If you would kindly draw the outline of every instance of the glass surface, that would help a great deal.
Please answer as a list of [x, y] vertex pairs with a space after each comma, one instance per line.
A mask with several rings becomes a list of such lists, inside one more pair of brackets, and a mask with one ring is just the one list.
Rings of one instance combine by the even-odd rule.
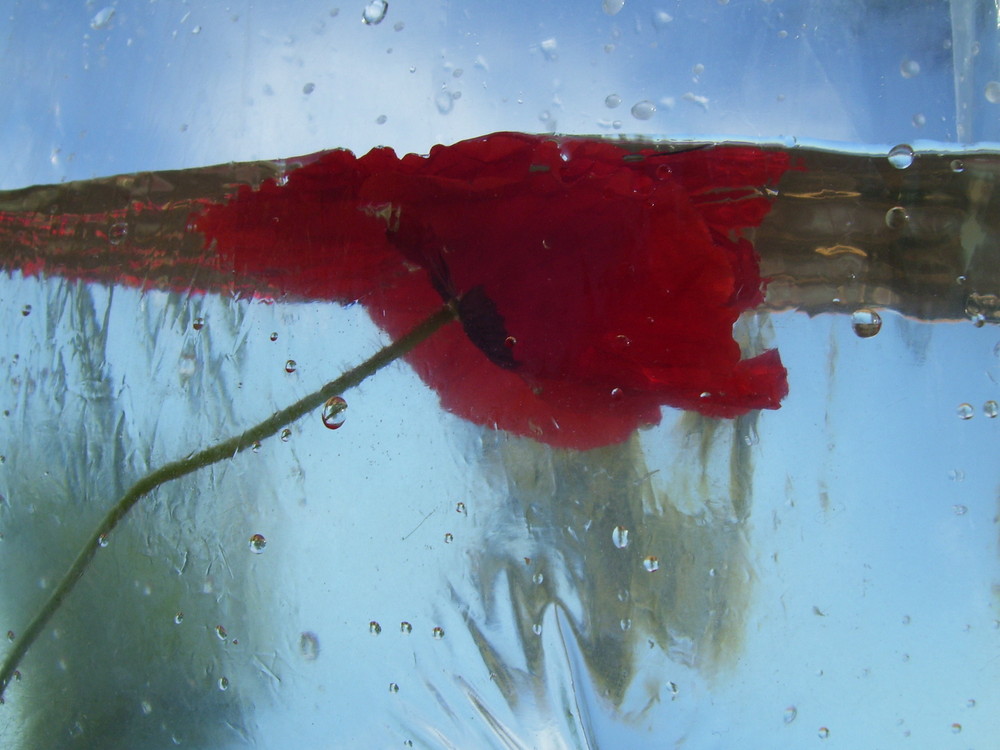
[[[754, 238], [769, 285], [766, 303], [739, 318], [734, 334], [746, 351], [779, 350], [790, 390], [780, 407], [723, 420], [667, 406], [659, 423], [592, 451], [560, 447], [457, 417], [408, 363], [398, 361], [344, 393], [343, 426], [328, 430], [318, 409], [253, 448], [153, 490], [113, 531], [21, 662], [0, 706], [0, 742], [9, 747], [502, 747], [549, 748], [990, 747], [1000, 733], [1000, 622], [996, 448], [1000, 421], [996, 192], [1000, 94], [997, 8], [992, 2], [604, 2], [268, 4], [160, 3], [8, 4], [0, 44], [1, 190], [154, 171], [140, 189], [155, 191], [166, 170], [195, 170], [197, 191], [294, 174], [294, 164], [272, 161], [339, 147], [360, 155], [382, 144], [404, 155], [498, 131], [623, 136], [634, 140], [759, 142], [804, 159], [808, 169], [786, 173]], [[160, 291], [137, 289], [119, 260], [116, 222], [96, 209], [108, 252], [92, 259], [98, 284], [11, 266], [0, 280], [0, 561], [0, 627], [14, 644], [116, 499], [147, 473], [241, 432], [348, 370], [391, 342], [366, 305], [245, 297], [217, 278]], [[127, 231], [188, 231], [157, 211]], [[900, 143], [918, 154], [905, 170], [887, 160]], [[231, 161], [257, 164], [212, 172], [202, 168]], [[66, 192], [31, 193], [58, 207]]]

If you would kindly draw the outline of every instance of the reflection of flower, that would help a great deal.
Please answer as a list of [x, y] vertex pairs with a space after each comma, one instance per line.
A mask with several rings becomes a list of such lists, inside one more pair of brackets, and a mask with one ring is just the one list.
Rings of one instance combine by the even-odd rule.
[[501, 133], [431, 150], [430, 155], [397, 157], [390, 149], [377, 149], [358, 159], [346, 151], [333, 151], [291, 173], [285, 185], [270, 180], [255, 191], [245, 186], [230, 203], [209, 208], [195, 223], [235, 271], [297, 298], [361, 301], [379, 326], [397, 337], [450, 298], [459, 297], [462, 326], [444, 329], [408, 356], [409, 360], [449, 411], [482, 425], [495, 426], [558, 446], [588, 448], [621, 441], [639, 425], [658, 423], [661, 404], [692, 409], [711, 416], [731, 417], [755, 408], [776, 408], [787, 391], [786, 374], [776, 350], [745, 360], [731, 333], [738, 314], [762, 302], [762, 283], [754, 250], [739, 230], [758, 225], [771, 205], [759, 187], [775, 182], [789, 166], [787, 155], [748, 147], [717, 147], [674, 153], [629, 149], [613, 142]]

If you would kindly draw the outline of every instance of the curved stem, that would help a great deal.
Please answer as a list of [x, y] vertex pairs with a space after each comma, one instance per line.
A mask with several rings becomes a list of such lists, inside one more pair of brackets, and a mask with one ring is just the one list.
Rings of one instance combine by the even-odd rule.
[[141, 499], [157, 487], [242, 452], [318, 407], [328, 399], [355, 386], [407, 353], [442, 327], [458, 317], [456, 301], [449, 302], [401, 338], [380, 350], [369, 359], [317, 390], [238, 435], [211, 446], [184, 458], [167, 464], [138, 480], [109, 511], [87, 541], [48, 599], [16, 640], [0, 668], [0, 700], [22, 659], [83, 575], [106, 537]]

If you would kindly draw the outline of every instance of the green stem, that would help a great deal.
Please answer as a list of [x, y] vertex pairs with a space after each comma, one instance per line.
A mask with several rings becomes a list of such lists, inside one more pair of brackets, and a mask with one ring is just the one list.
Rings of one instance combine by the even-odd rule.
[[240, 434], [155, 470], [136, 482], [108, 512], [30, 624], [21, 632], [0, 668], [0, 700], [26, 653], [83, 575], [106, 538], [137, 503], [155, 488], [240, 453], [317, 408], [327, 400], [350, 389], [407, 353], [442, 327], [457, 318], [456, 301], [450, 301], [404, 336], [379, 351], [366, 361], [310, 394]]

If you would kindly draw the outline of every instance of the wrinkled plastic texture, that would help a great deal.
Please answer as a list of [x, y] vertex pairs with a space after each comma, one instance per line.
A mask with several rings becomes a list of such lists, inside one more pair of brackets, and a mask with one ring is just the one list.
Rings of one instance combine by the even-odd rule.
[[[124, 520], [22, 664], [0, 707], [0, 744], [12, 747], [158, 747], [695, 748], [841, 746], [990, 746], [1000, 731], [996, 448], [1000, 337], [995, 325], [919, 320], [882, 309], [879, 335], [859, 338], [846, 311], [813, 316], [792, 309], [740, 319], [735, 339], [751, 351], [780, 350], [790, 390], [780, 409], [721, 419], [665, 407], [658, 423], [593, 451], [555, 446], [472, 422], [442, 408], [439, 396], [407, 363], [399, 362], [347, 393], [343, 426], [330, 431], [317, 412], [254, 449], [154, 491]], [[469, 4], [391, 1], [388, 6], [242, 3], [14, 5], [5, 13], [0, 82], [3, 190], [143, 170], [194, 168], [222, 162], [280, 158], [342, 146], [360, 154], [384, 144], [404, 155], [496, 131], [826, 142], [883, 148], [927, 139], [954, 145], [1000, 140], [997, 10], [993, 3], [787, 2]], [[108, 507], [145, 472], [245, 429], [356, 364], [390, 340], [362, 305], [254, 299], [206, 290], [170, 293], [15, 274], [0, 279], [0, 631], [16, 637]]]

